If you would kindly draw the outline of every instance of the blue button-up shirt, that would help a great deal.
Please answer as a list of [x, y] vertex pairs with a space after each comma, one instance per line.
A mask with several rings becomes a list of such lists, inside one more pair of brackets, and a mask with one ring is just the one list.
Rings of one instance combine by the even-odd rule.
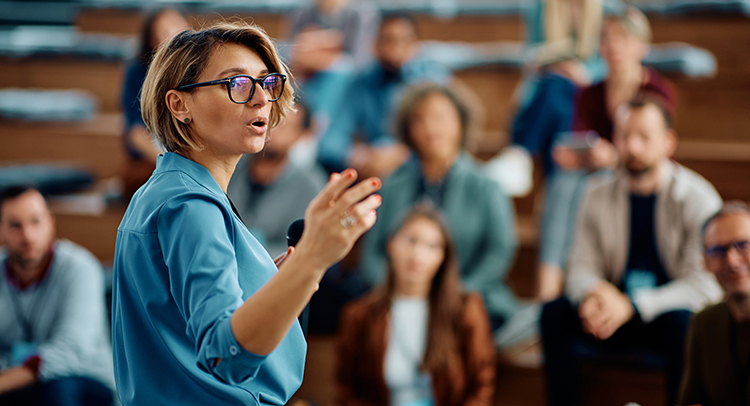
[[301, 384], [306, 352], [305, 340], [297, 321], [276, 349], [264, 357], [246, 351], [235, 339], [230, 324], [232, 313], [249, 297], [262, 287], [277, 271], [274, 262], [234, 213], [228, 199], [206, 168], [175, 153], [167, 153], [158, 160], [155, 172], [146, 184], [135, 194], [118, 229], [114, 268], [112, 335], [116, 383], [120, 399], [124, 406], [158, 404], [199, 405], [226, 405], [285, 404]]

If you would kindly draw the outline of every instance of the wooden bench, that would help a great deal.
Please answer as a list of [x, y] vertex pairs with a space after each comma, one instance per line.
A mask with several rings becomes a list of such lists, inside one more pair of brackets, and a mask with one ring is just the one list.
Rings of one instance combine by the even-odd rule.
[[745, 139], [741, 142], [731, 142], [687, 140], [681, 138], [678, 142], [678, 148], [675, 155], [676, 161], [696, 171], [712, 183], [725, 201], [732, 200], [741, 200], [750, 203], [750, 140]]
[[0, 162], [4, 164], [21, 162], [54, 161], [72, 162], [92, 171], [98, 179], [116, 176], [124, 164], [125, 155], [123, 149], [121, 136], [123, 129], [123, 120], [120, 114], [104, 114], [87, 121], [77, 122], [50, 122], [46, 123], [2, 120], [0, 124]]
[[92, 60], [61, 57], [38, 58], [34, 57], [16, 59], [14, 58], [0, 57], [0, 88], [16, 87], [21, 88], [62, 89], [80, 89], [90, 92], [97, 100], [99, 111], [109, 113], [120, 111], [120, 96], [124, 74], [124, 63], [115, 61]]
[[57, 237], [68, 239], [88, 249], [105, 265], [111, 265], [114, 260], [115, 245], [118, 227], [125, 212], [125, 207], [113, 207], [100, 214], [83, 214], [55, 213], [57, 232]]

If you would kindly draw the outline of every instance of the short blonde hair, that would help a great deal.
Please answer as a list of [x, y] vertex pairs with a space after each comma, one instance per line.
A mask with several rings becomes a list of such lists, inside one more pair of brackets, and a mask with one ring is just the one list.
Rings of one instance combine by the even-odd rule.
[[236, 22], [220, 22], [208, 28], [197, 31], [187, 30], [177, 35], [170, 41], [159, 48], [150, 64], [141, 95], [141, 109], [144, 122], [151, 133], [167, 152], [177, 152], [200, 150], [204, 147], [190, 130], [189, 126], [172, 115], [166, 104], [166, 93], [183, 85], [196, 83], [205, 69], [214, 50], [217, 46], [228, 43], [243, 45], [257, 53], [270, 72], [281, 73], [287, 75], [287, 84], [280, 99], [272, 104], [270, 116], [269, 128], [275, 127], [294, 107], [294, 80], [286, 65], [281, 59], [273, 41], [261, 27], [241, 21]]
[[639, 40], [647, 44], [651, 42], [652, 34], [650, 24], [648, 19], [644, 13], [635, 7], [631, 6], [628, 6], [620, 13], [609, 17], [608, 20], [620, 22], [630, 34]]

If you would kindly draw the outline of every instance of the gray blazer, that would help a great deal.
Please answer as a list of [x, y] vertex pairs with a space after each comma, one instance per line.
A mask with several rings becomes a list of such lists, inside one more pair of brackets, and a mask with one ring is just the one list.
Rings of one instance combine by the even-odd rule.
[[[464, 290], [481, 292], [489, 314], [510, 318], [517, 308], [515, 298], [504, 282], [504, 277], [514, 257], [516, 246], [513, 206], [508, 196], [503, 193], [497, 183], [485, 177], [467, 155], [460, 157], [448, 173], [441, 210], [452, 238], [460, 268]], [[385, 256], [387, 238], [403, 217], [420, 200], [419, 189], [421, 170], [416, 160], [410, 160], [386, 180], [380, 192], [383, 199], [375, 226], [365, 236], [361, 265], [364, 275], [373, 286], [383, 282], [387, 267]]]
[[[663, 313], [677, 309], [698, 310], [721, 299], [722, 293], [712, 274], [706, 271], [702, 257], [701, 227], [707, 218], [720, 209], [722, 201], [714, 187], [700, 175], [676, 163], [665, 161], [656, 201], [655, 222], [657, 247], [661, 261], [671, 281], [657, 288], [638, 291], [632, 299], [643, 320], [648, 321]], [[567, 293], [573, 301], [581, 301], [599, 280], [606, 280], [618, 285], [625, 270], [629, 251], [630, 213], [628, 180], [621, 172], [612, 177], [591, 180], [579, 213], [569, 261], [569, 274], [567, 282]]]

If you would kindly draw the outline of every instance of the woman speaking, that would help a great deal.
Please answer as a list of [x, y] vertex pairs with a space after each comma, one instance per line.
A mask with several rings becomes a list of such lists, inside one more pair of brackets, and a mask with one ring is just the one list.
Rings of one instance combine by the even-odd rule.
[[298, 388], [302, 380], [306, 346], [297, 318], [311, 297], [326, 269], [344, 257], [359, 237], [374, 224], [381, 182], [373, 177], [352, 187], [357, 175], [352, 169], [332, 175], [328, 184], [310, 204], [305, 212], [305, 231], [296, 247], [274, 261], [246, 229], [224, 191], [242, 154], [261, 152], [269, 132], [293, 106], [292, 79], [269, 37], [258, 27], [236, 23], [221, 23], [203, 31], [184, 31], [158, 50], [150, 66], [142, 91], [141, 109], [146, 126], [166, 150], [149, 181], [135, 193], [118, 230], [114, 269], [113, 306], [113, 343], [116, 384], [123, 406], [155, 404], [210, 405], [285, 404]]

